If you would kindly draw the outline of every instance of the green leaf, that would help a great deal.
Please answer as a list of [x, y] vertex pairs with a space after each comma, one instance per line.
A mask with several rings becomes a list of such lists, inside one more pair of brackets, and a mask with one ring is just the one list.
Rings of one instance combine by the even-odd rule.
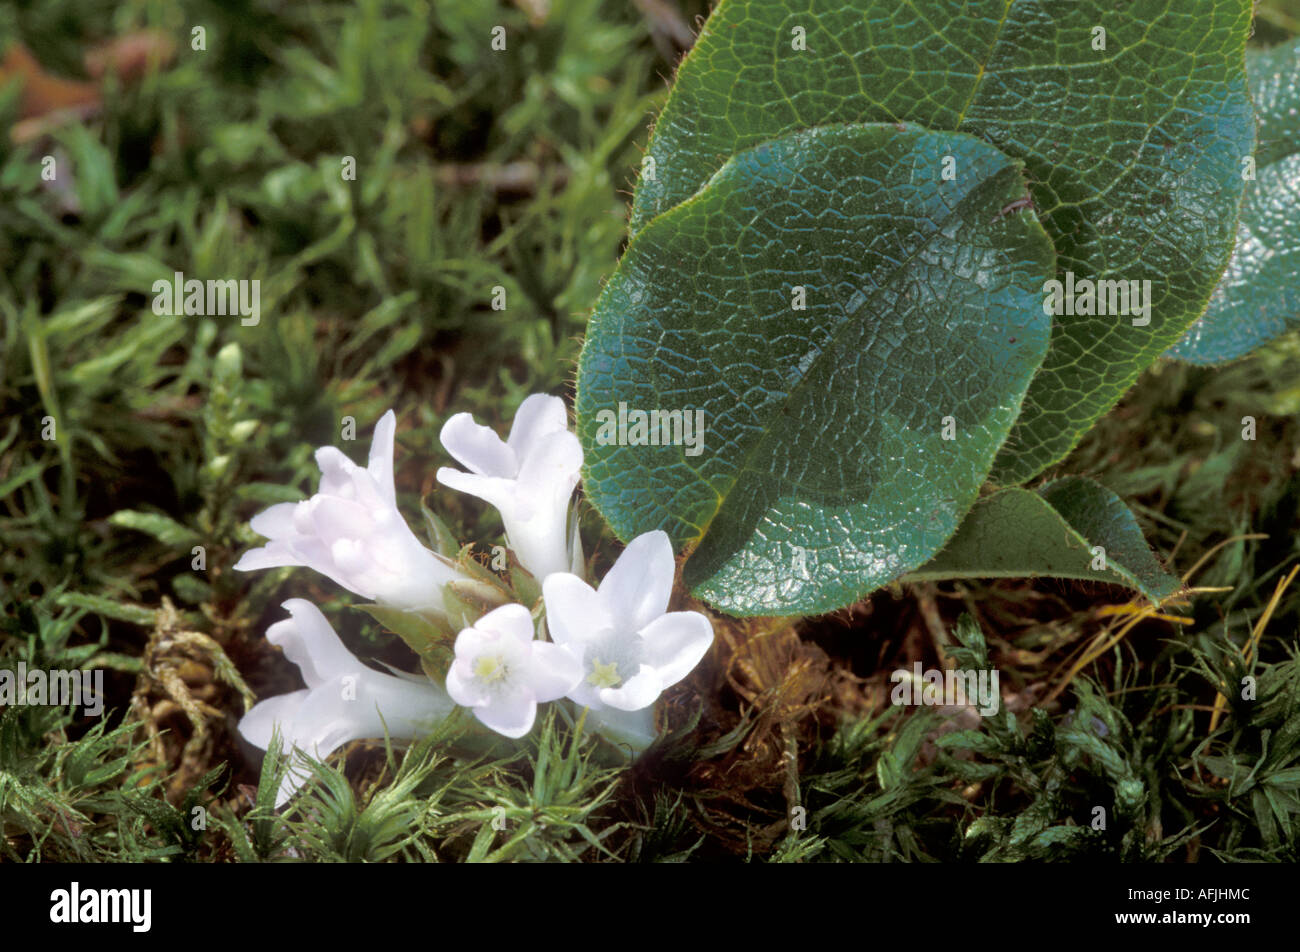
[[1246, 182], [1247, 194], [1239, 221], [1235, 252], [1204, 314], [1169, 352], [1169, 356], [1197, 365], [1213, 365], [1238, 358], [1300, 324], [1300, 41], [1267, 51], [1250, 50], [1247, 55], [1247, 69], [1259, 127], [1255, 180]]
[[456, 634], [447, 622], [440, 618], [401, 610], [388, 606], [376, 604], [361, 604], [354, 607], [367, 613], [386, 628], [399, 636], [422, 659], [444, 664], [449, 661], [453, 651], [452, 647]]
[[426, 501], [427, 497], [422, 496], [420, 500], [420, 507], [426, 523], [427, 534], [436, 552], [449, 558], [456, 558], [461, 548], [457, 542], [454, 535], [441, 518], [429, 508]]
[[508, 550], [508, 558], [509, 576], [516, 601], [525, 606], [531, 608], [539, 603], [542, 598], [542, 587], [536, 578], [522, 566], [513, 550]]
[[112, 525], [142, 532], [152, 536], [165, 545], [187, 549], [198, 542], [201, 538], [198, 532], [177, 522], [166, 515], [133, 510], [119, 510], [111, 515], [108, 521]]
[[82, 608], [108, 618], [117, 619], [148, 628], [155, 626], [155, 611], [138, 605], [118, 602], [106, 597], [77, 592], [62, 592], [55, 598], [56, 604], [65, 607]]
[[978, 730], [966, 729], [943, 735], [936, 742], [939, 747], [945, 749], [952, 749], [971, 750], [986, 756], [996, 756], [1002, 752], [1002, 747], [998, 740]]
[[1246, 60], [1250, 91], [1253, 99], [1258, 127], [1258, 141], [1255, 156], [1257, 165], [1262, 167], [1300, 151], [1300, 39], [1291, 43], [1266, 50], [1249, 50]]
[[[1151, 280], [1150, 324], [1136, 327], [1127, 316], [1064, 317], [1054, 329], [1053, 344], [994, 472], [1001, 484], [1024, 482], [1061, 458], [1202, 312], [1231, 252], [1243, 184], [1239, 161], [1253, 151], [1253, 125], [1244, 69], [1244, 50], [1251, 19], [1250, 0], [1070, 0], [856, 0], [807, 0], [721, 0], [684, 63], [648, 147], [654, 178], [645, 173], [634, 197], [632, 230], [642, 231], [654, 217], [690, 197], [735, 153], [793, 130], [839, 122], [905, 122], [978, 136], [1025, 164], [1035, 204], [1057, 251], [1058, 268], [1088, 279]], [[687, 284], [705, 277], [686, 259], [673, 279]], [[1096, 27], [1105, 29], [1105, 50], [1095, 48]], [[796, 28], [806, 31], [806, 49], [796, 49]]]
[[[1049, 330], [1039, 290], [1054, 268], [1051, 246], [1031, 212], [1001, 213], [1025, 193], [1020, 165], [974, 137], [891, 124], [825, 127], [777, 139], [733, 157], [698, 196], [658, 217], [637, 235], [597, 303], [580, 362], [576, 416], [586, 458], [585, 493], [622, 539], [663, 528], [678, 545], [695, 549], [684, 576], [697, 595], [734, 614], [796, 614], [835, 610], [924, 562], [942, 546], [972, 504], [1047, 347]], [[682, 445], [621, 445], [614, 422], [621, 404], [626, 411], [681, 411], [680, 422], [703, 422], [702, 439]], [[944, 155], [954, 156], [963, 172], [954, 182], [939, 178]], [[806, 309], [792, 308], [795, 287], [806, 289]], [[636, 441], [635, 420], [629, 416], [623, 444]], [[681, 262], [693, 262], [694, 278], [681, 279]], [[945, 419], [955, 427], [954, 439], [944, 439]]]
[[60, 141], [68, 149], [69, 159], [65, 164], [70, 164], [75, 173], [72, 179], [80, 210], [89, 217], [98, 218], [114, 208], [121, 197], [115, 179], [114, 160], [110, 152], [84, 124], [70, 124], [63, 127], [58, 134]]
[[[1156, 603], [1179, 591], [1180, 582], [1163, 569], [1145, 541], [1135, 518], [1116, 494], [1087, 478], [1065, 477], [1034, 491], [1014, 487], [1001, 490], [980, 500], [944, 550], [930, 562], [904, 579], [910, 581], [979, 577], [1023, 577], [1046, 576], [1097, 581], [1135, 589]], [[1099, 545], [1104, 551], [1104, 563], [1093, 549]]]

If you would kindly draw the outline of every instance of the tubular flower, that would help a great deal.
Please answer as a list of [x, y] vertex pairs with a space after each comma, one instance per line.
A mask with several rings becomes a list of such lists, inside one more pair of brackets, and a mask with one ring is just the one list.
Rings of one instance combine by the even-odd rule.
[[390, 409], [376, 425], [367, 468], [360, 468], [335, 447], [321, 447], [315, 455], [322, 474], [318, 492], [305, 502], [275, 504], [251, 519], [251, 528], [269, 539], [266, 545], [246, 552], [233, 568], [244, 571], [283, 566], [307, 566], [323, 574], [344, 587], [367, 598], [402, 610], [445, 612], [442, 585], [465, 578], [454, 567], [421, 545], [397, 509], [393, 473], [393, 455], [396, 418]]
[[437, 480], [445, 486], [476, 496], [494, 505], [500, 511], [509, 543], [523, 567], [540, 580], [553, 573], [570, 569], [567, 527], [570, 498], [579, 478], [583, 455], [577, 436], [567, 430], [567, 411], [561, 398], [535, 393], [522, 401], [505, 442], [492, 429], [475, 423], [470, 413], [455, 414], [443, 426], [440, 439], [449, 453], [471, 471], [465, 472], [448, 467], [438, 469]]
[[[324, 615], [311, 603], [302, 599], [289, 599], [282, 604], [292, 617], [275, 623], [267, 631], [267, 639], [278, 646], [300, 670], [307, 688], [258, 702], [238, 723], [240, 735], [261, 749], [268, 749], [276, 725], [287, 744], [320, 759], [352, 740], [389, 736], [394, 739], [412, 739], [427, 733], [454, 710], [454, 705], [441, 688], [426, 679], [383, 674], [364, 665], [346, 649]], [[283, 805], [310, 775], [292, 763], [277, 795], [276, 807]]]

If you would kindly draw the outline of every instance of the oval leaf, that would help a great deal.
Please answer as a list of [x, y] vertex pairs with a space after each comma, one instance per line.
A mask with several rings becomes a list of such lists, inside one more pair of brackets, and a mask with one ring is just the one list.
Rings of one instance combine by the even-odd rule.
[[1300, 324], [1300, 41], [1268, 51], [1251, 51], [1247, 57], [1247, 67], [1259, 125], [1253, 180], [1247, 180], [1247, 195], [1239, 222], [1234, 253], [1205, 313], [1167, 355], [1193, 364], [1212, 365], [1236, 359]]
[[[576, 417], [586, 456], [585, 492], [623, 539], [654, 529], [665, 529], [679, 546], [697, 547], [684, 572], [697, 595], [735, 614], [795, 614], [834, 610], [925, 562], [946, 541], [976, 497], [1048, 345], [1050, 320], [1041, 307], [1041, 285], [1055, 267], [1050, 242], [1031, 212], [1015, 205], [1025, 194], [1020, 164], [973, 137], [890, 124], [826, 127], [780, 138], [733, 157], [698, 195], [659, 217], [636, 236], [597, 304], [580, 361]], [[941, 179], [944, 156], [954, 156], [963, 172], [952, 182]]]
[[1025, 163], [1035, 204], [1057, 251], [1059, 268], [1091, 281], [1149, 281], [1149, 313], [1135, 316], [1063, 316], [1054, 332], [1053, 345], [993, 474], [1001, 484], [1024, 482], [1063, 457], [1130, 386], [1201, 314], [1231, 252], [1243, 186], [1239, 161], [1253, 151], [1254, 131], [1243, 57], [1251, 16], [1251, 0], [911, 0], [807, 0], [721, 0], [682, 66], [649, 145], [650, 167], [634, 195], [633, 231], [697, 191], [731, 154], [800, 128], [839, 122], [910, 121], [931, 129], [974, 134]]
[[1012, 487], [981, 499], [937, 558], [905, 578], [910, 581], [974, 578], [1048, 576], [1105, 582], [1137, 590], [1156, 603], [1179, 591], [1180, 583], [1164, 569], [1149, 548], [1133, 514], [1115, 494], [1094, 481], [1079, 477], [1067, 477], [1034, 491]]

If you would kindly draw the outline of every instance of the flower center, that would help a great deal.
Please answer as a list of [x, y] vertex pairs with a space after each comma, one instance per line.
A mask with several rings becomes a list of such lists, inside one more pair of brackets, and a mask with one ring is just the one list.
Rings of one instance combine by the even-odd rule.
[[508, 669], [502, 657], [498, 655], [481, 655], [474, 660], [473, 671], [475, 676], [486, 683], [493, 683], [506, 679]]
[[586, 680], [596, 688], [617, 687], [622, 683], [622, 678], [619, 672], [617, 662], [603, 663], [597, 658], [593, 658], [591, 664], [591, 671], [588, 675]]

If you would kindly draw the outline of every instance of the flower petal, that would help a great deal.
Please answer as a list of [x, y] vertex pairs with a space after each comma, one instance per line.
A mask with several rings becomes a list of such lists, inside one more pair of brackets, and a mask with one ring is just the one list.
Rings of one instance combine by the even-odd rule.
[[270, 539], [274, 539], [293, 535], [296, 531], [294, 525], [294, 514], [298, 504], [292, 501], [273, 505], [253, 517], [249, 523], [254, 532]]
[[445, 449], [456, 459], [474, 473], [485, 476], [512, 479], [518, 474], [518, 460], [514, 452], [491, 428], [476, 423], [470, 413], [457, 413], [445, 422], [440, 433], [440, 439]]
[[346, 498], [353, 494], [352, 483], [352, 476], [359, 467], [339, 449], [333, 446], [327, 446], [316, 449], [315, 458], [322, 475], [316, 495], [342, 496]]
[[507, 442], [521, 466], [533, 451], [537, 441], [551, 434], [568, 430], [567, 410], [563, 400], [554, 396], [543, 394], [532, 394], [523, 401], [516, 412]]
[[[534, 640], [536, 634], [530, 611], [521, 604], [512, 603], [498, 607], [477, 620], [472, 627], [478, 631], [495, 634], [504, 638], [510, 638], [520, 642], [529, 643]], [[456, 650], [459, 654], [459, 637]]]
[[396, 419], [394, 411], [390, 409], [380, 419], [376, 425], [372, 439], [367, 468], [382, 496], [391, 506], [396, 506], [394, 475], [394, 450]]
[[517, 483], [512, 479], [500, 478], [468, 473], [448, 467], [441, 467], [436, 474], [438, 482], [453, 489], [472, 495], [489, 503], [502, 512], [503, 517], [508, 517], [514, 513]]
[[474, 625], [461, 630], [455, 638], [453, 649], [456, 659], [471, 661], [484, 653], [498, 651], [501, 643], [501, 637], [499, 633], [481, 630]]
[[470, 667], [468, 659], [457, 658], [450, 666], [445, 681], [446, 692], [456, 704], [466, 707], [473, 708], [489, 703], [491, 695], [471, 677], [467, 675], [466, 669]]
[[600, 599], [618, 622], [638, 632], [667, 610], [676, 569], [671, 542], [664, 531], [655, 530], [636, 537], [626, 547], [599, 586]]
[[[357, 501], [337, 496], [315, 495], [309, 501], [307, 510], [313, 534], [331, 544], [338, 539], [358, 539], [374, 533], [376, 529], [372, 511]], [[296, 513], [296, 517], [301, 523], [301, 515]]]
[[532, 519], [544, 512], [548, 518], [560, 520], [559, 535], [563, 543], [565, 537], [564, 526], [570, 496], [579, 479], [583, 460], [581, 445], [576, 435], [562, 431], [539, 438], [531, 451], [522, 461], [517, 483], [520, 488], [516, 516], [520, 519]]
[[345, 544], [331, 546], [317, 536], [297, 536], [292, 540], [291, 549], [297, 561], [282, 563], [309, 567], [324, 575], [342, 587], [368, 598], [378, 599], [378, 593], [363, 580], [352, 577], [336, 563], [334, 551], [349, 555], [351, 549]]
[[237, 571], [249, 571], [288, 566], [302, 566], [307, 563], [296, 555], [285, 545], [276, 540], [265, 546], [249, 550], [232, 566]]
[[327, 619], [314, 604], [303, 599], [286, 600], [282, 605], [293, 617], [275, 623], [268, 628], [265, 636], [272, 643], [280, 646], [288, 659], [298, 666], [309, 688], [318, 686], [329, 680], [342, 675], [359, 673], [364, 667], [344, 646]]
[[600, 691], [583, 676], [574, 687], [564, 695], [581, 707], [585, 707], [594, 712], [608, 709], [600, 697]]
[[648, 665], [642, 664], [638, 673], [617, 688], [604, 688], [599, 691], [599, 696], [602, 702], [610, 707], [625, 711], [637, 711], [652, 705], [662, 692], [663, 687], [656, 671]]
[[556, 644], [538, 641], [532, 645], [531, 658], [527, 679], [537, 701], [551, 701], [564, 696], [574, 688], [583, 677], [583, 668], [578, 657], [566, 648]]
[[613, 629], [613, 619], [597, 592], [581, 579], [569, 573], [553, 573], [543, 580], [543, 590], [548, 626], [552, 639], [558, 644], [576, 646], [590, 642], [599, 634]]
[[700, 662], [713, 642], [714, 633], [709, 619], [699, 612], [671, 612], [662, 615], [640, 631], [643, 645], [643, 661], [656, 669], [663, 688], [667, 688], [681, 680]]
[[[267, 750], [270, 745], [275, 725], [292, 723], [294, 715], [310, 692], [307, 688], [263, 700], [254, 705], [238, 722], [238, 732], [251, 744], [262, 750]], [[281, 733], [286, 729], [282, 726]]]
[[472, 709], [474, 714], [485, 726], [507, 737], [518, 738], [527, 734], [532, 727], [535, 720], [537, 704], [534, 696], [525, 689], [495, 694], [490, 703]]

